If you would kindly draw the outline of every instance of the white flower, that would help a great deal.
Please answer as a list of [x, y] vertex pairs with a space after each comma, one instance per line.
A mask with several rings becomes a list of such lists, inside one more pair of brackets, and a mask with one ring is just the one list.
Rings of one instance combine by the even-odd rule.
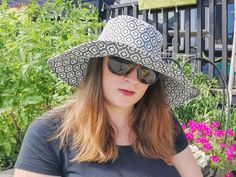
[[190, 147], [192, 151], [192, 152], [196, 152], [200, 150], [199, 149], [198, 147], [194, 145], [190, 145]]
[[211, 158], [207, 155], [195, 145], [190, 145], [190, 148], [193, 153], [193, 155], [195, 159], [196, 160], [198, 165], [202, 168], [203, 168], [208, 164], [208, 160]]

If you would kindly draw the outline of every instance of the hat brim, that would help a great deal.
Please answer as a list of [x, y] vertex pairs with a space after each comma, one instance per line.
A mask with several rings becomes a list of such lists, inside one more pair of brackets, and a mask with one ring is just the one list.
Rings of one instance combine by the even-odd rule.
[[52, 58], [48, 59], [48, 65], [51, 70], [56, 73], [57, 77], [69, 84], [75, 87], [80, 86], [84, 83], [84, 81], [87, 71], [87, 66], [90, 58], [105, 57], [103, 56], [112, 55], [123, 58], [159, 72], [161, 75], [160, 79], [163, 83], [168, 105], [171, 109], [181, 105], [186, 101], [198, 96], [200, 91], [196, 88], [192, 86], [188, 80], [184, 75], [180, 73], [180, 70], [169, 65], [165, 62], [159, 57], [154, 56], [146, 52], [125, 44], [121, 43], [106, 41], [91, 41], [70, 49]]

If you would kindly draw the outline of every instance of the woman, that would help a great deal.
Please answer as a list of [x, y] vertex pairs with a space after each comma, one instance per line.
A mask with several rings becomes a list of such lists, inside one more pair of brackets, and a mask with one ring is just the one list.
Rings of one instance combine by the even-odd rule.
[[201, 177], [201, 172], [194, 159], [178, 120], [171, 113], [171, 109], [196, 96], [199, 91], [190, 85], [187, 79], [176, 70], [161, 60], [162, 35], [152, 26], [131, 16], [118, 16], [108, 21], [98, 40], [89, 42], [78, 46], [67, 51], [62, 54], [48, 60], [49, 67], [55, 72], [60, 79], [78, 88], [76, 96], [64, 105], [49, 112], [40, 118], [35, 120], [27, 130], [15, 167], [15, 177], [48, 177], [52, 176], [73, 177], [187, 177]]

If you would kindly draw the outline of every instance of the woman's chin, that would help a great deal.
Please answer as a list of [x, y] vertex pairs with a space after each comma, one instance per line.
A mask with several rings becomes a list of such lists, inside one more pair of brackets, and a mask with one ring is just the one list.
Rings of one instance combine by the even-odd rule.
[[120, 102], [117, 102], [108, 104], [109, 106], [118, 108], [127, 109], [132, 108], [133, 107], [135, 103], [133, 102], [124, 101]]

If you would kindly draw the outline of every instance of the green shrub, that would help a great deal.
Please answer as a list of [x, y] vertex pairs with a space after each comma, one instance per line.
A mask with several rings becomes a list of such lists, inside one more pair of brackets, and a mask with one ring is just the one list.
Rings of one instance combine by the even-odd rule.
[[[188, 102], [176, 109], [180, 117], [185, 120], [185, 122], [189, 120], [190, 119], [195, 119], [200, 116], [205, 117], [210, 112], [214, 111], [215, 113], [219, 113], [221, 110], [220, 104], [221, 104], [223, 97], [220, 93], [216, 93], [214, 94], [211, 90], [211, 89], [216, 87], [214, 87], [215, 83], [215, 80], [208, 80], [207, 82], [207, 77], [203, 74], [202, 73], [198, 73], [193, 81], [193, 82], [198, 89], [199, 87], [200, 93], [200, 95], [196, 98]], [[198, 86], [196, 83], [198, 83], [199, 82]], [[197, 120], [200, 121], [202, 120]]]
[[[192, 83], [192, 84], [200, 90], [200, 95], [194, 99], [187, 102], [183, 105], [175, 109], [179, 116], [185, 123], [190, 119], [194, 119], [199, 118], [198, 121], [202, 121], [200, 117], [204, 117], [204, 115], [208, 114], [213, 110], [218, 112], [220, 111], [219, 104], [220, 103], [222, 99], [222, 95], [219, 93], [214, 94], [211, 90], [213, 88], [218, 88], [219, 84], [217, 80], [213, 78], [214, 79], [209, 79], [207, 75], [202, 73], [203, 72], [197, 72], [193, 69], [195, 69], [191, 63], [187, 63], [184, 68], [184, 74]], [[180, 64], [183, 68], [184, 63], [188, 60], [183, 56], [181, 55], [178, 55], [176, 59]]]
[[[223, 95], [222, 93], [213, 91], [212, 89], [220, 88], [219, 81], [214, 78], [209, 80], [208, 75], [201, 72], [196, 72], [192, 64], [188, 63], [184, 68], [184, 72], [185, 76], [189, 78], [193, 85], [199, 89], [200, 89], [200, 95], [192, 100], [188, 101], [183, 105], [175, 109], [174, 110], [178, 115], [181, 122], [186, 123], [191, 119], [198, 121], [217, 121], [221, 122], [221, 128], [224, 129], [226, 125], [226, 111], [225, 109], [222, 116]], [[229, 125], [232, 130], [236, 133], [236, 107], [231, 105], [231, 111]], [[186, 62], [186, 58], [182, 55], [178, 55], [176, 59], [180, 63], [181, 67]], [[224, 98], [227, 99], [227, 97]]]
[[81, 7], [80, 1], [75, 7], [71, 2], [64, 0], [57, 0], [53, 2], [47, 2], [41, 7], [34, 2], [27, 5], [23, 5], [19, 8], [14, 8], [8, 9], [5, 4], [0, 6], [0, 70], [1, 72], [0, 87], [0, 169], [5, 167], [16, 160], [17, 155], [26, 129], [32, 120], [40, 115], [47, 110], [60, 103], [66, 99], [70, 95], [74, 93], [74, 89], [60, 81], [50, 72], [46, 64], [47, 59], [71, 47], [90, 40], [95, 39], [97, 29], [101, 27], [96, 9], [93, 6], [88, 9]]

